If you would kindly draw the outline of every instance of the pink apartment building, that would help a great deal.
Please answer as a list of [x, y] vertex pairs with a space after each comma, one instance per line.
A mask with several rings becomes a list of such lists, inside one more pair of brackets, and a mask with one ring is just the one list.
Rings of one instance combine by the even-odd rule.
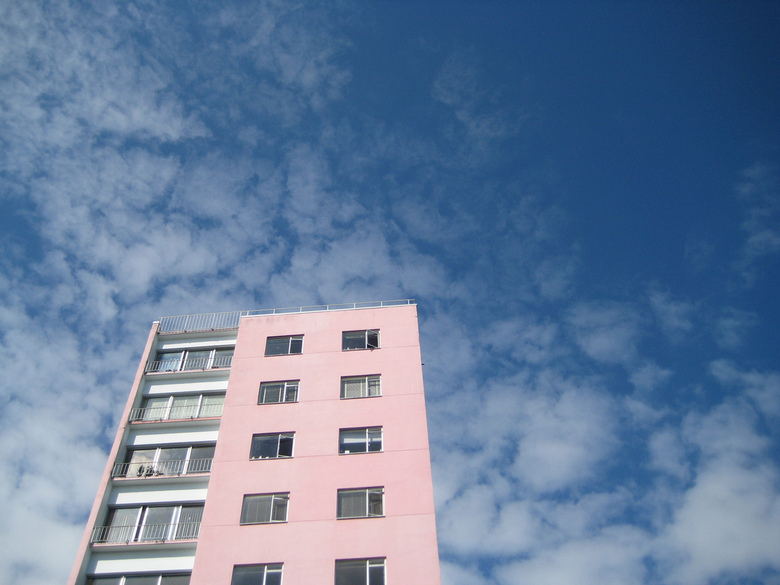
[[70, 578], [69, 585], [439, 585], [440, 579], [416, 305], [411, 300], [164, 318], [153, 324]]

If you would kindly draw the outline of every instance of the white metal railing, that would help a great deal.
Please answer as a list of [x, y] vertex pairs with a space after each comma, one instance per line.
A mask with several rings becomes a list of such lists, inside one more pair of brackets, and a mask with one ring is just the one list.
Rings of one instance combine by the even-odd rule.
[[115, 464], [112, 470], [112, 478], [144, 478], [166, 476], [176, 476], [196, 474], [204, 474], [210, 472], [213, 458], [201, 458], [199, 459], [158, 461], [157, 463], [148, 462], [146, 463], [119, 463]]
[[221, 417], [223, 410], [223, 404], [201, 404], [200, 406], [196, 405], [172, 406], [160, 406], [131, 409], [129, 420], [133, 422], [146, 421], [144, 422], [172, 420], [184, 420], [206, 418]]
[[212, 313], [164, 317], [160, 319], [159, 332], [165, 333], [217, 330], [234, 329], [238, 327], [241, 314], [238, 310], [230, 312]]
[[196, 522], [182, 522], [161, 524], [123, 525], [97, 526], [93, 528], [90, 543], [105, 543], [156, 542], [171, 540], [186, 540], [198, 538], [201, 521]]
[[214, 313], [164, 317], [159, 320], [158, 333], [180, 333], [217, 330], [234, 329], [238, 328], [241, 316], [257, 316], [283, 314], [346, 310], [410, 305], [416, 304], [414, 299], [401, 299], [403, 300], [372, 301], [322, 305], [267, 309]]
[[165, 360], [152, 360], [148, 361], [145, 368], [145, 372], [167, 372], [186, 371], [225, 368], [231, 367], [232, 363], [232, 356], [221, 356], [217, 355], [212, 357], [187, 358], [182, 360], [178, 357], [173, 359]]

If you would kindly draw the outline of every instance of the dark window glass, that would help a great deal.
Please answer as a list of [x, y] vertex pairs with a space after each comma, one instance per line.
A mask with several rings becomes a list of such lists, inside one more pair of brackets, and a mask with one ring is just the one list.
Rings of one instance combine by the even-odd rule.
[[337, 507], [337, 517], [340, 519], [355, 518], [363, 518], [383, 515], [383, 488], [363, 488], [365, 489], [347, 490], [338, 490]]
[[385, 559], [381, 558], [375, 559], [365, 559], [336, 561], [335, 580], [335, 585], [384, 585], [385, 581], [384, 577], [385, 571]]
[[161, 585], [189, 585], [190, 581], [190, 575], [162, 575]]
[[298, 354], [302, 353], [302, 343], [303, 335], [297, 336], [271, 337], [267, 339], [265, 354], [267, 356], [283, 355], [294, 354]]
[[280, 562], [279, 564], [257, 565], [234, 566], [233, 577], [230, 585], [281, 585], [281, 579], [283, 566]]
[[265, 382], [261, 384], [259, 393], [258, 404], [266, 404], [288, 402], [296, 402], [298, 394], [298, 381], [286, 381], [282, 382]]
[[252, 445], [250, 451], [250, 459], [263, 459], [292, 457], [293, 449], [294, 433], [276, 433], [272, 434], [253, 435]]
[[361, 330], [359, 331], [347, 331], [342, 333], [342, 349], [345, 351], [351, 350], [374, 349], [379, 347], [379, 330]]
[[343, 429], [340, 430], [339, 444], [339, 452], [343, 454], [347, 454], [373, 452], [378, 452], [382, 450], [382, 427], [367, 427], [369, 428]]
[[287, 507], [289, 499], [289, 494], [267, 494], [263, 495], [250, 495], [244, 496], [241, 518], [241, 524], [256, 524], [282, 522], [286, 522], [287, 518]]

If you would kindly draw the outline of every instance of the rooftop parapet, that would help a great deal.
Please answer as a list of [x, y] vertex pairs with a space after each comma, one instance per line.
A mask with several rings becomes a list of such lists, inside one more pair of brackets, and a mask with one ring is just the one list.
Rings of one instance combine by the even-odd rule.
[[281, 308], [212, 313], [163, 317], [159, 320], [158, 333], [162, 334], [185, 333], [237, 329], [241, 318], [247, 316], [256, 316], [350, 310], [412, 305], [416, 304], [415, 299], [404, 299], [403, 300], [373, 301]]

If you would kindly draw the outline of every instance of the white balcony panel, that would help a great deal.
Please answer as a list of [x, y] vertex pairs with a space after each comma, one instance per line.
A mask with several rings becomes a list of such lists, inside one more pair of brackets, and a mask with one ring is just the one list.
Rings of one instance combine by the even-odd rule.
[[181, 444], [189, 444], [212, 443], [216, 442], [219, 434], [218, 425], [215, 429], [215, 420], [211, 425], [193, 428], [189, 424], [187, 428], [177, 429], [167, 428], [160, 430], [155, 430], [153, 424], [148, 424], [138, 429], [134, 429], [129, 435], [126, 445], [131, 447], [146, 446], [159, 446]]
[[101, 551], [93, 550], [86, 572], [93, 575], [148, 572], [189, 571], [193, 569], [195, 548], [194, 544], [186, 549], [176, 548], [177, 549], [165, 548], [161, 550], [107, 551]]
[[231, 347], [235, 345], [237, 336], [233, 335], [229, 337], [206, 337], [193, 339], [162, 340], [155, 349], [159, 350], [191, 349], [202, 348], [208, 348]]
[[204, 393], [226, 391], [228, 383], [229, 371], [225, 370], [224, 376], [219, 376], [199, 377], [189, 376], [185, 379], [179, 378], [175, 380], [166, 379], [166, 376], [158, 376], [146, 383], [143, 391], [143, 395], [168, 395], [182, 393]]
[[207, 494], [207, 479], [205, 478], [203, 483], [184, 485], [180, 484], [167, 486], [163, 483], [158, 483], [153, 486], [140, 486], [136, 484], [119, 487], [113, 490], [108, 502], [112, 506], [117, 506], [151, 504], [175, 502], [179, 503], [204, 502]]

